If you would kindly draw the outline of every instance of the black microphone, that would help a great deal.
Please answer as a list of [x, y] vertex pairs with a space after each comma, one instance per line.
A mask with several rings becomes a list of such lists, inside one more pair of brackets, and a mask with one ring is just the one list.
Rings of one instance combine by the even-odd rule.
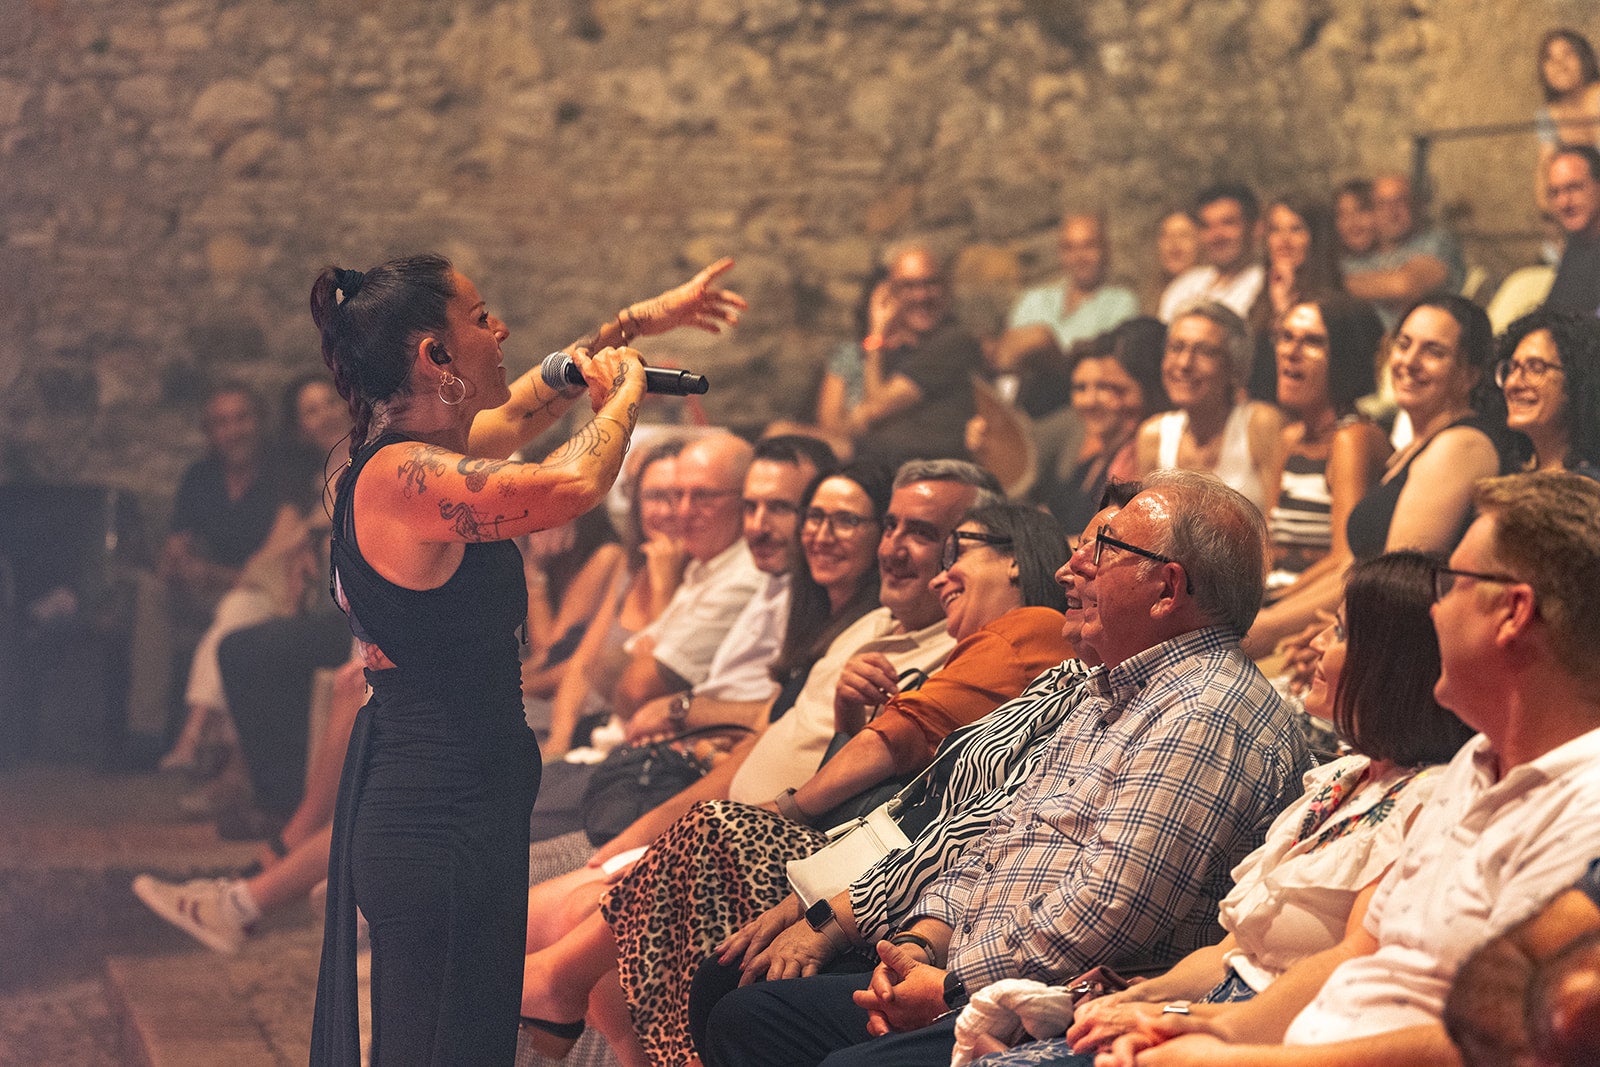
[[[709, 386], [705, 377], [687, 371], [650, 367], [645, 367], [647, 393], [676, 396], [708, 393]], [[572, 385], [585, 385], [586, 381], [576, 364], [566, 352], [558, 351], [550, 354], [542, 361], [540, 371], [543, 382], [553, 389], [562, 390]]]

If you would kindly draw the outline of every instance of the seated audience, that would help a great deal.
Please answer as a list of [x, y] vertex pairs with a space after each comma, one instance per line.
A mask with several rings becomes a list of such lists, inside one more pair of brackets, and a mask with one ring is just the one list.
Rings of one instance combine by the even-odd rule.
[[1341, 258], [1340, 263], [1341, 275], [1349, 271], [1352, 258], [1366, 256], [1374, 250], [1377, 241], [1376, 212], [1373, 196], [1373, 182], [1364, 178], [1354, 178], [1341, 183], [1335, 191], [1334, 206], [1334, 227], [1339, 240]]
[[595, 616], [624, 559], [618, 536], [605, 507], [598, 507], [564, 524], [519, 539], [519, 549], [523, 552], [525, 580], [530, 597], [526, 649], [522, 669], [524, 697], [547, 698], [552, 694], [589, 620]]
[[998, 373], [1015, 373], [1025, 354], [1042, 348], [1065, 352], [1076, 342], [1102, 335], [1138, 313], [1136, 297], [1129, 289], [1105, 283], [1110, 259], [1103, 218], [1093, 214], [1072, 214], [1062, 221], [1059, 237], [1059, 253], [1063, 276], [1056, 281], [1025, 290], [1013, 305], [995, 350], [993, 365]]
[[549, 732], [540, 747], [545, 760], [561, 759], [573, 746], [574, 732], [582, 716], [609, 713], [615, 687], [626, 659], [624, 643], [663, 611], [681, 579], [687, 559], [678, 536], [675, 497], [676, 458], [683, 444], [671, 440], [643, 453], [638, 462], [630, 464], [628, 521], [624, 535], [625, 564], [613, 574], [610, 586], [563, 671], [551, 704]]
[[1546, 169], [1550, 211], [1564, 235], [1565, 246], [1545, 300], [1545, 306], [1592, 316], [1600, 312], [1600, 150], [1589, 143], [1562, 147], [1553, 152]]
[[1264, 271], [1254, 260], [1259, 239], [1260, 205], [1254, 193], [1242, 184], [1224, 183], [1204, 189], [1196, 198], [1195, 210], [1203, 263], [1176, 277], [1162, 294], [1157, 317], [1170, 325], [1191, 306], [1204, 301], [1221, 303], [1243, 318], [1264, 286]]
[[[277, 466], [267, 464], [263, 457], [264, 409], [260, 398], [244, 384], [229, 381], [211, 388], [204, 402], [202, 422], [209, 454], [189, 467], [179, 484], [167, 537], [162, 546], [154, 574], [141, 576], [136, 591], [135, 622], [130, 653], [128, 728], [130, 747], [137, 752], [157, 746], [166, 737], [174, 653], [190, 648], [211, 621], [222, 597], [235, 585], [248, 559], [267, 539], [284, 498], [285, 483]], [[164, 759], [167, 766], [184, 770], [192, 766], [202, 738], [196, 733], [177, 742]]]
[[1334, 294], [1319, 301], [1300, 303], [1289, 312], [1277, 331], [1276, 357], [1279, 370], [1278, 402], [1292, 420], [1283, 431], [1285, 462], [1276, 503], [1268, 516], [1273, 545], [1273, 569], [1268, 578], [1268, 601], [1243, 645], [1249, 655], [1259, 658], [1270, 654], [1280, 640], [1299, 633], [1336, 604], [1352, 556], [1345, 528], [1351, 511], [1380, 478], [1391, 449], [1383, 431], [1356, 411], [1356, 400], [1375, 388], [1374, 362], [1384, 333], [1380, 321], [1368, 303]]
[[1074, 347], [1070, 373], [1071, 403], [1083, 430], [1082, 442], [1075, 453], [1041, 464], [1048, 474], [1035, 489], [1032, 496], [1047, 507], [1067, 530], [1079, 530], [1096, 509], [1108, 480], [1129, 481], [1137, 475], [1135, 432], [1147, 416], [1170, 406], [1160, 375], [1167, 331], [1157, 319], [1142, 317], [1129, 320], [1109, 333]]
[[1290, 307], [1343, 291], [1342, 278], [1331, 214], [1325, 205], [1296, 198], [1281, 198], [1272, 203], [1265, 214], [1265, 283], [1245, 318], [1253, 341], [1252, 368], [1246, 384], [1252, 398], [1269, 402], [1277, 398], [1277, 363], [1274, 357], [1277, 328]]
[[1458, 241], [1441, 227], [1422, 225], [1410, 179], [1400, 174], [1386, 174], [1375, 179], [1372, 184], [1376, 226], [1376, 245], [1369, 254], [1347, 257], [1343, 262], [1345, 287], [1348, 292], [1375, 305], [1388, 328], [1392, 328], [1400, 321], [1400, 312], [1430, 294], [1443, 290], [1454, 294], [1465, 280], [1466, 269]]
[[1600, 908], [1600, 859], [1595, 859], [1573, 887], [1563, 890], [1528, 918], [1473, 952], [1457, 972], [1444, 1008], [1445, 1026], [1466, 1067], [1539, 1064], [1551, 1067], [1576, 1067], [1600, 1062]]
[[1526, 436], [1533, 447], [1530, 469], [1569, 470], [1600, 479], [1600, 320], [1587, 314], [1542, 309], [1515, 321], [1500, 340], [1501, 359], [1495, 369], [1495, 380], [1505, 396], [1508, 428]]
[[1563, 145], [1600, 146], [1600, 66], [1593, 46], [1583, 34], [1571, 29], [1557, 28], [1545, 33], [1538, 48], [1538, 77], [1546, 105], [1535, 114], [1539, 144], [1538, 166], [1536, 170], [1536, 199], [1541, 212], [1550, 210], [1552, 191], [1545, 180], [1549, 163]]
[[864, 342], [863, 399], [846, 410], [842, 422], [859, 458], [893, 466], [915, 457], [941, 458], [965, 456], [964, 429], [974, 409], [969, 377], [983, 364], [979, 343], [956, 324], [951, 316], [947, 264], [927, 245], [910, 244], [891, 253], [887, 287], [875, 291], [869, 307], [869, 331]]
[[1015, 1054], [983, 1059], [984, 1067], [1047, 1063], [1092, 1067], [1092, 1052], [1158, 1014], [1162, 1003], [1179, 1000], [1219, 1003], [1248, 999], [1268, 988], [1292, 963], [1338, 944], [1357, 896], [1390, 868], [1415, 813], [1430, 795], [1439, 777], [1425, 768], [1448, 761], [1472, 733], [1432, 696], [1439, 673], [1438, 645], [1429, 613], [1433, 600], [1433, 559], [1409, 552], [1382, 556], [1351, 569], [1344, 603], [1335, 618], [1313, 643], [1320, 656], [1314, 683], [1305, 700], [1305, 711], [1333, 725], [1353, 753], [1307, 773], [1304, 794], [1276, 819], [1264, 845], [1232, 871], [1234, 886], [1220, 906], [1219, 921], [1228, 934], [1222, 941], [1192, 953], [1163, 975], [1073, 1007], [1070, 991], [1022, 981], [993, 986], [978, 995], [957, 1023], [957, 1048], [966, 1060], [1014, 1042], [1025, 1032], [1036, 1038], [1066, 1031], [1063, 1038], [1020, 1045]]
[[1272, 406], [1242, 398], [1243, 375], [1249, 370], [1247, 330], [1241, 318], [1219, 303], [1199, 303], [1180, 314], [1168, 329], [1161, 378], [1174, 410], [1150, 418], [1138, 429], [1137, 460], [1140, 476], [1165, 468], [1210, 472], [1265, 512], [1275, 498], [1282, 467], [1282, 418]]
[[[1521, 920], [1556, 891], [1572, 884], [1600, 848], [1600, 668], [1592, 652], [1600, 638], [1600, 615], [1591, 608], [1600, 591], [1600, 485], [1567, 472], [1537, 472], [1485, 480], [1474, 492], [1479, 516], [1435, 578], [1434, 619], [1443, 667], [1435, 691], [1440, 703], [1478, 731], [1442, 772], [1387, 875], [1357, 904], [1340, 945], [1292, 966], [1258, 998], [1236, 1005], [1178, 1005], [1136, 1033], [1117, 1038], [1107, 1064], [1205, 1064], [1394, 1067], [1458, 1062], [1440, 1017], [1452, 982], [1468, 953]], [[1161, 1050], [1140, 1051], [1165, 1040]]]
[[906, 926], [875, 946], [881, 963], [872, 975], [824, 975], [745, 986], [723, 998], [711, 1014], [701, 1055], [711, 1066], [816, 1063], [924, 1064], [944, 1061], [953, 1051], [953, 1009], [991, 982], [1017, 976], [1057, 982], [1100, 960], [1121, 968], [1163, 965], [1213, 939], [1215, 913], [1233, 866], [1261, 843], [1269, 825], [1297, 790], [1307, 755], [1288, 708], [1236, 646], [1261, 603], [1265, 528], [1257, 508], [1213, 478], [1181, 470], [1156, 474], [1070, 564], [1082, 578], [1086, 615], [1081, 639], [1104, 661], [1090, 676], [1091, 695], [1057, 738], [1016, 801], [923, 896]]
[[1200, 244], [1199, 227], [1194, 218], [1188, 211], [1174, 211], [1166, 215], [1159, 224], [1156, 237], [1156, 258], [1160, 273], [1157, 297], [1179, 276], [1198, 265], [1200, 260]]
[[836, 818], [825, 813], [893, 775], [905, 776], [925, 769], [950, 731], [982, 718], [997, 705], [1016, 696], [1040, 671], [1073, 653], [1062, 636], [1064, 597], [1053, 576], [1066, 557], [1065, 540], [1055, 520], [1020, 504], [974, 508], [948, 538], [932, 589], [944, 605], [948, 634], [958, 642], [944, 665], [919, 688], [884, 699], [880, 694], [897, 686], [891, 664], [875, 656], [857, 657], [842, 673], [834, 710], [842, 729], [877, 711], [810, 779], [759, 808], [723, 802], [698, 805], [668, 830], [603, 898], [600, 909], [560, 941], [528, 957], [524, 980], [524, 1012], [534, 1017], [570, 1019], [582, 1014], [593, 985], [617, 967], [638, 1039], [651, 1062], [679, 1062], [689, 1054], [686, 1021], [689, 979], [710, 948], [783, 894], [785, 862], [813, 853]]

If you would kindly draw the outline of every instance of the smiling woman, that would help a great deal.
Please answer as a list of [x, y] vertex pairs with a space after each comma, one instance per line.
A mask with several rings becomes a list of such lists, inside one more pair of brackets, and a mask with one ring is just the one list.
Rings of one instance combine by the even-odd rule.
[[539, 782], [538, 748], [523, 719], [515, 629], [527, 618], [522, 562], [511, 538], [564, 523], [598, 503], [617, 475], [644, 391], [643, 367], [628, 341], [688, 324], [714, 332], [735, 320], [743, 300], [710, 284], [732, 261], [716, 263], [684, 285], [622, 312], [568, 352], [584, 376], [595, 419], [540, 464], [504, 458], [554, 422], [585, 390], [553, 391], [532, 372], [508, 386], [501, 347], [510, 332], [487, 308], [473, 283], [439, 256], [416, 256], [361, 271], [327, 268], [310, 293], [325, 360], [355, 420], [349, 464], [338, 482], [333, 515], [331, 589], [360, 641], [372, 695], [352, 731], [334, 823], [326, 927], [311, 1062], [352, 1067], [361, 1062], [354, 959], [356, 906], [371, 924], [373, 957], [371, 1062], [509, 1062], [514, 1057], [530, 811]]
[[1534, 447], [1531, 465], [1538, 469], [1567, 469], [1600, 478], [1600, 322], [1590, 315], [1544, 309], [1514, 321], [1500, 341], [1501, 358], [1494, 376], [1506, 399], [1508, 428], [1526, 435]]

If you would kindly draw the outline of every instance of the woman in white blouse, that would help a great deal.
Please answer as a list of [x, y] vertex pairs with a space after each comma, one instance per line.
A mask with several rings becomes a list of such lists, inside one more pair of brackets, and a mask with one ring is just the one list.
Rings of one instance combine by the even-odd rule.
[[1383, 875], [1397, 854], [1411, 818], [1433, 789], [1426, 767], [1447, 761], [1472, 732], [1432, 697], [1440, 669], [1438, 647], [1431, 619], [1433, 559], [1421, 553], [1396, 551], [1353, 566], [1338, 615], [1312, 643], [1321, 657], [1304, 704], [1308, 713], [1330, 721], [1353, 753], [1307, 773], [1305, 794], [1276, 819], [1263, 844], [1232, 871], [1236, 885], [1219, 907], [1219, 921], [1228, 934], [1220, 943], [1192, 952], [1165, 974], [1069, 1009], [1060, 990], [1033, 983], [1005, 981], [979, 992], [957, 1026], [957, 1063], [1004, 1047], [1027, 1031], [1048, 1034], [1042, 1019], [1057, 1017], [1056, 1034], [1069, 1021], [1064, 1037], [1029, 1043], [979, 1061], [985, 1067], [1049, 1064], [1089, 1065], [1094, 1052], [1179, 1000], [1219, 1002], [1247, 999], [1262, 991], [1295, 961], [1339, 943], [1356, 898]]

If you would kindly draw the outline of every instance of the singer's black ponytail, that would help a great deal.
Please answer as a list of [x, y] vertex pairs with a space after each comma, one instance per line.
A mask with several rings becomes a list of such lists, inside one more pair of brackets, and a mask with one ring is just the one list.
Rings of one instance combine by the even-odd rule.
[[311, 314], [321, 336], [323, 359], [333, 376], [336, 389], [348, 404], [355, 425], [350, 439], [352, 458], [366, 440], [375, 404], [403, 395], [408, 389], [414, 346], [421, 336], [446, 329], [448, 301], [455, 295], [452, 264], [442, 256], [429, 254], [393, 260], [363, 272], [329, 266], [317, 277], [310, 294]]

